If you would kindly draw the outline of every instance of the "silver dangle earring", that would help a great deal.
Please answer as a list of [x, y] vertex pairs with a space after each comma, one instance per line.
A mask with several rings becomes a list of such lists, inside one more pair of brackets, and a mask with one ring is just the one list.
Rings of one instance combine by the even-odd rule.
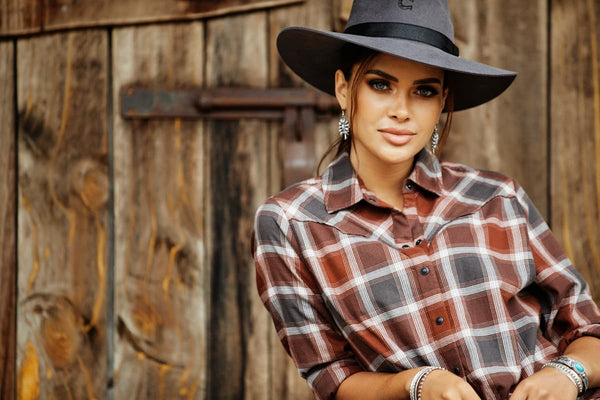
[[436, 154], [439, 143], [439, 137], [437, 125], [436, 125], [434, 129], [433, 134], [431, 138], [431, 145], [432, 151], [434, 155]]
[[344, 141], [348, 140], [350, 129], [349, 122], [346, 116], [345, 110], [341, 110], [341, 115], [338, 126], [339, 130], [339, 133], [343, 141]]

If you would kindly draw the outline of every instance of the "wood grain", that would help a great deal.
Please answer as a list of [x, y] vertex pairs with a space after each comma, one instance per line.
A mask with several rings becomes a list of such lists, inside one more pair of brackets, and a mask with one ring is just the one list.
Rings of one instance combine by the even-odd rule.
[[0, 0], [0, 36], [73, 28], [107, 26], [206, 18], [259, 9], [275, 7], [301, 2], [305, 0], [213, 0], [208, 1], [188, 0], [173, 0], [169, 1], [161, 0], [96, 0], [92, 1], [66, 0], [39, 1], [35, 0]]
[[[211, 304], [208, 385], [208, 399], [264, 399], [268, 389], [268, 320], [257, 294], [250, 247], [255, 210], [268, 193], [268, 153], [271, 136], [266, 122], [258, 120], [208, 121], [207, 152], [210, 190], [206, 194], [209, 199], [205, 213], [210, 216], [209, 228], [210, 232]], [[207, 22], [207, 87], [230, 86], [266, 87], [268, 82], [267, 15], [264, 11], [250, 14], [217, 19]]]
[[[208, 279], [206, 226], [208, 218], [204, 211], [207, 199], [205, 134], [202, 122], [173, 120], [142, 122], [123, 121], [116, 106], [114, 110], [115, 231], [115, 309], [116, 321], [114, 390], [116, 399], [204, 399], [206, 395], [206, 354], [210, 287]], [[121, 87], [131, 84], [177, 88], [183, 86], [202, 85], [204, 72], [203, 37], [204, 25], [200, 22], [114, 29], [113, 34], [113, 82], [114, 104], [119, 105], [118, 93]]]
[[108, 37], [104, 31], [85, 31], [19, 40], [17, 48], [19, 135], [18, 139], [19, 219], [18, 244], [18, 398], [23, 399], [45, 398], [78, 399], [102, 399], [106, 389], [106, 316], [108, 241], [107, 225], [109, 188], [107, 140], [108, 68]]
[[0, 80], [0, 93], [4, 93], [0, 100], [0, 120], [3, 121], [0, 131], [0, 277], [0, 399], [5, 400], [15, 399], [16, 308], [16, 278], [17, 274], [16, 253], [16, 198], [17, 194], [15, 190], [16, 174], [15, 163], [16, 147], [15, 142], [14, 77], [14, 46], [12, 41], [0, 42], [0, 74], [4, 79]]
[[525, 189], [543, 215], [548, 218], [548, 132], [547, 119], [548, 115], [547, 92], [548, 73], [547, 60], [547, 0], [536, 0], [525, 3], [519, 0], [449, 0], [454, 23], [456, 40], [462, 57], [519, 72], [519, 76], [510, 88], [498, 98], [484, 105], [455, 114], [453, 128], [441, 158], [466, 164], [473, 167], [499, 171], [517, 179]]
[[594, 0], [576, 2], [553, 0], [551, 11], [551, 74], [552, 80], [551, 103], [551, 172], [552, 179], [551, 196], [553, 228], [572, 261], [590, 284], [596, 302], [600, 304], [600, 206], [600, 27], [600, 4]]
[[19, 35], [32, 33], [41, 31], [42, 22], [43, 2], [38, 0], [0, 0], [0, 36], [11, 35]]

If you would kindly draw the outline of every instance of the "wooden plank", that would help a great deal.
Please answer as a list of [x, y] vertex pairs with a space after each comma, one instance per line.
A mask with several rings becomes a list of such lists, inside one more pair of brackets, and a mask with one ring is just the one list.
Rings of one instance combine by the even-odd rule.
[[4, 79], [0, 80], [0, 93], [4, 93], [0, 100], [0, 120], [4, 122], [0, 128], [0, 244], [0, 317], [0, 389], [0, 399], [5, 400], [15, 399], [15, 361], [16, 339], [16, 276], [17, 272], [16, 257], [16, 229], [15, 218], [16, 214], [15, 167], [15, 160], [16, 148], [15, 144], [14, 119], [15, 114], [14, 105], [14, 46], [12, 41], [0, 42], [0, 74]]
[[[208, 307], [210, 288], [207, 278], [206, 233], [207, 216], [203, 211], [209, 188], [205, 180], [205, 135], [202, 122], [173, 120], [145, 122], [131, 122], [121, 119], [117, 105], [114, 109], [115, 228], [115, 308], [116, 320], [114, 393], [116, 399], [165, 399], [169, 398], [204, 399], [206, 390], [206, 358]], [[118, 93], [121, 87], [134, 83], [148, 86], [177, 87], [203, 84], [203, 22], [193, 22], [117, 29], [113, 30], [113, 82], [114, 104], [119, 105]]]
[[18, 160], [19, 197], [18, 210], [18, 343], [18, 399], [51, 398], [58, 399], [103, 398], [106, 388], [107, 365], [106, 316], [109, 233], [107, 229], [109, 189], [107, 146], [108, 132], [106, 119], [108, 99], [108, 37], [104, 31], [85, 31], [19, 40], [17, 47], [18, 111], [19, 115]]
[[[282, 8], [271, 12], [269, 17], [270, 67], [269, 84], [274, 87], [308, 86], [287, 67], [280, 58], [276, 49], [276, 38], [281, 29], [287, 26], [295, 25], [312, 27], [318, 29], [331, 30], [333, 24], [338, 16], [338, 9], [332, 1], [308, 0], [304, 5]], [[269, 321], [270, 363], [269, 367], [270, 381], [269, 392], [272, 400], [280, 399], [301, 400], [314, 398], [305, 380], [301, 378], [291, 359], [285, 352], [271, 321]], [[312, 148], [305, 150], [313, 159], [316, 165], [331, 144], [337, 137], [337, 118], [333, 118], [329, 121], [318, 122], [315, 127]], [[281, 174], [283, 162], [282, 157], [286, 144], [281, 124], [270, 127], [276, 135], [270, 150], [271, 162], [275, 167], [270, 169], [272, 173], [269, 194], [275, 194], [283, 188]], [[322, 168], [327, 167], [325, 162]]]
[[[208, 399], [264, 399], [268, 391], [268, 320], [256, 291], [254, 269], [250, 249], [255, 210], [268, 193], [268, 153], [271, 136], [266, 122], [258, 120], [212, 121], [207, 124], [207, 152], [210, 190], [205, 214], [210, 216], [210, 230], [211, 305], [208, 382]], [[207, 21], [207, 65], [207, 87], [236, 86], [266, 87], [268, 82], [267, 15], [264, 11]]]
[[161, 0], [95, 0], [91, 1], [69, 0], [59, 0], [44, 2], [33, 0], [0, 0], [0, 31], [0, 35], [14, 35], [33, 32], [50, 31], [60, 29], [131, 24], [198, 19], [254, 10], [275, 7], [301, 2], [305, 0], [225, 0], [219, 1], [173, 0], [169, 1]]
[[0, 36], [13, 35], [18, 35], [39, 32], [42, 25], [42, 20], [43, 2], [38, 0], [0, 0]]
[[590, 284], [596, 302], [600, 305], [600, 228], [598, 224], [600, 217], [600, 27], [600, 4], [594, 0], [574, 2], [566, 0], [553, 0], [551, 4], [551, 80], [552, 84], [551, 99], [551, 139], [552, 213], [553, 229], [567, 251], [568, 255]]
[[548, 218], [548, 152], [547, 121], [548, 112], [547, 97], [547, 0], [536, 0], [525, 3], [519, 0], [450, 0], [450, 6], [455, 28], [455, 37], [463, 57], [519, 72], [517, 79], [509, 89], [498, 98], [480, 107], [456, 113], [452, 130], [442, 158], [474, 167], [499, 171], [514, 177], [521, 183], [543, 215]]

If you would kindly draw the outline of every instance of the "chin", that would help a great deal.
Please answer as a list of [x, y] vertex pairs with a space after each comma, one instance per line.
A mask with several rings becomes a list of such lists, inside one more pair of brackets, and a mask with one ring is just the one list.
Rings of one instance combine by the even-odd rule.
[[384, 162], [391, 165], [396, 164], [401, 164], [412, 160], [419, 152], [423, 148], [417, 148], [413, 146], [399, 146], [384, 152], [379, 157], [380, 161]]

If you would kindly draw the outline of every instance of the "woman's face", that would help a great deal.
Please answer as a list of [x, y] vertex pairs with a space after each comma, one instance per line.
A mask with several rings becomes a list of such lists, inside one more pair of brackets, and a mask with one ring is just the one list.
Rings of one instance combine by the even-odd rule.
[[[444, 106], [447, 93], [443, 88], [444, 72], [440, 69], [385, 54], [378, 54], [369, 64], [364, 75], [357, 80], [356, 87], [351, 87], [352, 77], [349, 83], [339, 69], [336, 74], [336, 96], [342, 108], [352, 115], [352, 163], [356, 166], [356, 162], [385, 168], [412, 163], [415, 155], [428, 143]], [[351, 92], [356, 91], [356, 104], [351, 104]]]

